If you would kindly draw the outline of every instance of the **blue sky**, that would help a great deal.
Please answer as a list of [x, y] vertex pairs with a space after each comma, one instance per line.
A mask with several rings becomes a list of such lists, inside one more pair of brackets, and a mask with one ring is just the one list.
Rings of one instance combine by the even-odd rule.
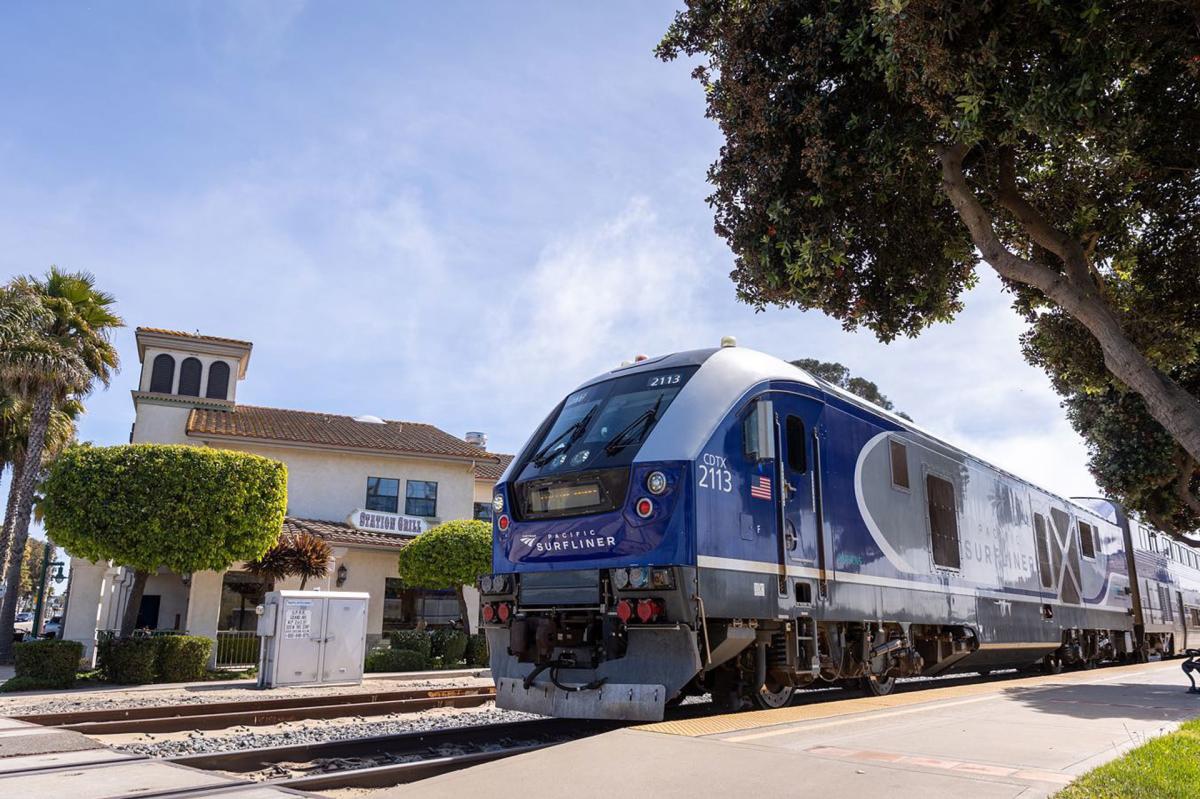
[[651, 52], [676, 9], [673, 3], [307, 3], [204, 2], [10, 5], [0, 35], [0, 277], [44, 271], [49, 264], [91, 271], [116, 297], [129, 327], [116, 338], [125, 365], [110, 389], [91, 396], [80, 437], [105, 445], [127, 441], [138, 369], [133, 326], [160, 326], [252, 340], [254, 351], [239, 402], [427, 421], [456, 434], [484, 429], [496, 451], [514, 451], [550, 406], [577, 382], [634, 355], [714, 345], [723, 334], [779, 356], [836, 359], [872, 380], [925, 427], [1061, 494], [1094, 493], [1082, 444], [1066, 423], [1046, 377], [1021, 361], [1017, 340], [1022, 324], [986, 270], [957, 322], [887, 346], [815, 313], [779, 309], [757, 314], [734, 299], [729, 251], [713, 233], [704, 174], [722, 142], [685, 63], [660, 64]]

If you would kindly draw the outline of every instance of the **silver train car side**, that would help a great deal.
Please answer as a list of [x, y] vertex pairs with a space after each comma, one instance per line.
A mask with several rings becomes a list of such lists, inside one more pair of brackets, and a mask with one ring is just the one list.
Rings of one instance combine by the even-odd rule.
[[1176, 652], [1200, 630], [1200, 584], [1182, 571], [1195, 553], [1185, 546], [1171, 563], [1140, 549], [1140, 525], [1107, 500], [1067, 500], [1032, 485], [776, 358], [734, 345], [641, 360], [588, 381], [562, 400], [528, 441], [494, 489], [493, 573], [481, 579], [482, 611], [500, 707], [571, 717], [655, 719], [686, 695], [710, 693], [720, 708], [783, 706], [800, 689], [836, 684], [887, 694], [899, 677], [1041, 665], [1050, 670]]

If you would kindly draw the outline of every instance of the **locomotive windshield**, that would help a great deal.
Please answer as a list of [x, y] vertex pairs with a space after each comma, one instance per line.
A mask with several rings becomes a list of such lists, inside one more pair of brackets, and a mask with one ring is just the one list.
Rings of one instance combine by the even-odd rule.
[[517, 481], [629, 465], [644, 441], [697, 367], [692, 367], [633, 374], [589, 386], [568, 396], [545, 431], [533, 446], [517, 477]]

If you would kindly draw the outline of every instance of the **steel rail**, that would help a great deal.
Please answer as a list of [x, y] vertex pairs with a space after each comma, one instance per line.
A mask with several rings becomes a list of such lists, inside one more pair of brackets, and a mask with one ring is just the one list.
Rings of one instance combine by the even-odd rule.
[[307, 697], [227, 703], [196, 704], [24, 716], [18, 720], [93, 735], [133, 732], [168, 732], [188, 730], [210, 730], [238, 726], [263, 726], [289, 721], [336, 718], [351, 716], [376, 716], [442, 707], [470, 707], [480, 705], [495, 698], [494, 687], [474, 687], [470, 688], [417, 690], [319, 697]]

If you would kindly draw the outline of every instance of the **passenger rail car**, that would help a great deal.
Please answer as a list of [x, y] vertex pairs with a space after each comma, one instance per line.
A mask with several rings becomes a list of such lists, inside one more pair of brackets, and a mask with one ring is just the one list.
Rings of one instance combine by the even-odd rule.
[[[510, 465], [494, 490], [493, 574], [481, 579], [482, 615], [500, 707], [560, 716], [659, 720], [666, 706], [690, 694], [710, 693], [722, 708], [782, 706], [797, 689], [832, 684], [856, 684], [877, 695], [890, 692], [897, 677], [1044, 664], [1050, 669], [1168, 651], [1186, 638], [1176, 625], [1198, 601], [1191, 592], [1149, 606], [1134, 571], [1151, 566], [1131, 542], [1130, 522], [1112, 502], [1069, 502], [931, 436], [912, 424], [768, 355], [730, 345], [641, 360], [589, 381], [561, 401]], [[1155, 585], [1178, 584], [1178, 576], [1155, 558]]]

